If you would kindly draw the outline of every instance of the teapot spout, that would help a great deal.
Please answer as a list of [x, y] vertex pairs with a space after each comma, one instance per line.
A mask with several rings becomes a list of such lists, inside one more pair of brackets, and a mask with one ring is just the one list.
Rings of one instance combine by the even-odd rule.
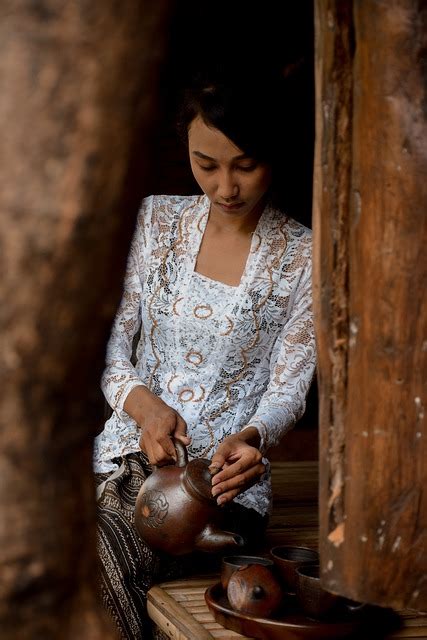
[[196, 540], [195, 546], [197, 550], [208, 552], [217, 552], [228, 547], [242, 547], [245, 543], [243, 537], [238, 534], [218, 529], [209, 523], [199, 535]]

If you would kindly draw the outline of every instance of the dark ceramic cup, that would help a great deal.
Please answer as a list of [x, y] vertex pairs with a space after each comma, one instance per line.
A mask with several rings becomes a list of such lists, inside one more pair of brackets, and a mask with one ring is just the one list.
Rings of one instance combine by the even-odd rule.
[[306, 565], [299, 566], [296, 572], [296, 594], [297, 600], [302, 610], [306, 616], [315, 619], [322, 619], [332, 615], [334, 612], [338, 611], [339, 607], [344, 605], [345, 599], [338, 595], [332, 593], [323, 588], [320, 583], [320, 569], [319, 565]]
[[271, 548], [270, 554], [277, 569], [286, 591], [293, 594], [296, 592], [296, 572], [298, 568], [304, 564], [319, 564], [319, 555], [317, 551], [309, 548], [298, 546], [289, 546], [282, 545]]
[[234, 555], [232, 556], [226, 556], [222, 558], [221, 567], [221, 584], [225, 592], [227, 589], [228, 583], [231, 576], [236, 571], [241, 568], [241, 567], [256, 564], [271, 568], [275, 565], [272, 560], [268, 558], [260, 556], [238, 555]]

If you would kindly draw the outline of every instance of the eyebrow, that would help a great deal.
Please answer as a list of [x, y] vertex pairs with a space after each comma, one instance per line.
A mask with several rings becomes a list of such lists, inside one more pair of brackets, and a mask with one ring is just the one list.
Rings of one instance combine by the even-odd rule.
[[[202, 153], [198, 151], [193, 151], [192, 154], [193, 155], [203, 160], [205, 160], [213, 162], [217, 162], [217, 160], [216, 159]], [[250, 157], [246, 154], [244, 153], [239, 155], [232, 158], [232, 161], [236, 161], [249, 158]]]

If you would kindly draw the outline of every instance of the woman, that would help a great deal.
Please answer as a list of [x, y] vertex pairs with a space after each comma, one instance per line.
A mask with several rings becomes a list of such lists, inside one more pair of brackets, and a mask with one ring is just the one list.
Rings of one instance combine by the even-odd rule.
[[[274, 84], [263, 79], [262, 86], [235, 79], [201, 78], [187, 94], [181, 116], [181, 130], [187, 138], [192, 173], [204, 193], [200, 196], [152, 196], [143, 201], [129, 257], [123, 297], [109, 341], [102, 389], [114, 412], [95, 442], [95, 468], [104, 482], [100, 488], [100, 547], [103, 599], [124, 638], [143, 638], [146, 621], [144, 610], [146, 591], [161, 574], [161, 561], [139, 538], [132, 525], [135, 496], [153, 464], [167, 464], [175, 460], [174, 437], [186, 445], [190, 457], [211, 457], [212, 491], [219, 505], [227, 505], [232, 528], [247, 536], [264, 528], [271, 506], [271, 485], [266, 450], [275, 445], [302, 415], [315, 366], [315, 352], [311, 308], [311, 232], [272, 205], [279, 156], [289, 153], [280, 134], [280, 100]], [[131, 362], [133, 337], [140, 331], [135, 366]]]

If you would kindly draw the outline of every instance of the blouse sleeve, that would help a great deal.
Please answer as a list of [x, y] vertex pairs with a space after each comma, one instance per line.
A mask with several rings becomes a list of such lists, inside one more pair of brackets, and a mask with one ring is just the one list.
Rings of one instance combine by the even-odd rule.
[[141, 278], [144, 268], [144, 257], [147, 244], [148, 222], [152, 207], [152, 197], [144, 199], [139, 215], [136, 226], [128, 257], [122, 297], [112, 328], [106, 352], [106, 364], [101, 381], [101, 388], [108, 402], [113, 410], [122, 409], [127, 396], [133, 388], [143, 383], [131, 361], [132, 353], [133, 339], [141, 326], [141, 308], [142, 286]]
[[268, 386], [262, 397], [256, 413], [252, 418], [246, 428], [253, 425], [258, 429], [261, 440], [260, 449], [263, 453], [273, 446], [277, 445], [286, 432], [290, 430], [303, 414], [305, 410], [306, 397], [314, 374], [316, 363], [316, 352], [312, 311], [311, 262], [310, 260], [302, 273], [292, 307], [292, 313], [275, 342], [270, 363], [270, 378]]

